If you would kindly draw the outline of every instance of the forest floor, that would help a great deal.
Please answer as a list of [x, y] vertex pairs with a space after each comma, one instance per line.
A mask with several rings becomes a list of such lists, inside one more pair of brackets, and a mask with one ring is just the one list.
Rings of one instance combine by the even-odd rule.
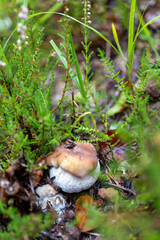
[[[108, 118], [109, 129], [107, 133], [112, 139], [105, 142], [98, 141], [93, 143], [99, 159], [102, 173], [107, 175], [107, 183], [104, 184], [103, 180], [99, 177], [95, 184], [88, 189], [80, 193], [64, 193], [61, 189], [54, 185], [52, 181], [49, 177], [49, 169], [44, 169], [34, 170], [30, 173], [26, 171], [25, 163], [20, 155], [9, 167], [6, 172], [0, 173], [0, 197], [3, 198], [5, 204], [10, 204], [18, 209], [18, 212], [22, 215], [36, 214], [42, 211], [45, 215], [47, 211], [52, 215], [55, 222], [50, 229], [41, 232], [37, 240], [47, 240], [45, 239], [62, 240], [76, 239], [85, 240], [100, 240], [104, 238], [99, 231], [96, 231], [97, 223], [92, 224], [89, 228], [86, 226], [90, 219], [87, 215], [87, 211], [84, 206], [85, 204], [90, 207], [97, 206], [101, 212], [111, 212], [115, 206], [115, 200], [119, 193], [123, 199], [131, 200], [137, 197], [138, 191], [132, 183], [137, 176], [135, 171], [132, 172], [128, 171], [128, 166], [126, 153], [127, 143], [123, 141], [119, 135], [115, 133], [116, 129], [112, 126], [112, 122], [118, 123], [124, 120], [130, 114], [131, 108], [125, 105], [115, 114]], [[100, 37], [95, 37], [91, 46], [92, 52], [93, 50], [91, 71], [93, 75], [90, 81], [94, 83], [97, 91], [100, 92], [105, 89], [106, 97], [100, 103], [101, 107], [105, 110], [106, 105], [110, 108], [114, 106], [116, 98], [117, 100], [120, 93], [115, 86], [114, 80], [105, 77], [106, 72], [100, 61], [99, 57], [97, 57], [97, 48], [104, 49], [108, 58], [110, 58], [115, 66], [115, 71], [119, 71], [119, 76], [124, 78], [127, 82], [128, 76], [125, 66], [118, 55], [117, 57], [110, 46], [100, 39]], [[48, 200], [45, 211], [37, 201], [37, 196], [36, 189], [47, 184], [50, 186], [50, 191], [60, 195], [63, 200], [57, 200], [65, 205], [56, 211], [52, 204], [50, 199]], [[155, 118], [160, 120], [160, 92], [156, 87], [155, 80], [151, 78], [143, 92], [149, 94], [148, 112], [152, 110], [157, 113]], [[134, 59], [132, 75], [133, 83], [137, 85], [137, 70], [139, 66], [139, 59], [146, 48], [148, 43], [142, 39], [138, 39]], [[63, 80], [59, 80], [63, 70], [60, 66], [55, 69], [55, 86], [53, 96], [53, 106], [56, 106], [63, 90], [64, 84]], [[123, 46], [127, 46], [127, 30], [123, 30], [119, 18], [108, 8], [108, 14], [115, 24], [119, 34], [119, 41], [123, 43]], [[150, 6], [144, 15], [145, 22], [154, 17], [160, 12], [155, 3], [152, 9]], [[73, 35], [73, 41], [78, 45], [77, 54], [81, 70], [84, 71], [82, 60], [80, 38]], [[158, 20], [149, 27], [154, 39], [158, 39], [158, 31], [160, 28], [160, 22]], [[120, 167], [119, 175], [113, 176], [109, 166], [112, 165], [113, 158]], [[0, 213], [1, 220], [0, 229], [5, 229], [10, 220]], [[132, 157], [137, 156], [137, 142], [132, 142], [131, 147]], [[104, 22], [103, 26], [98, 26], [99, 30], [111, 32], [110, 23], [106, 24]], [[91, 136], [83, 132], [80, 137], [81, 140], [90, 140]], [[152, 56], [152, 63], [156, 63], [156, 57], [151, 48]], [[103, 128], [102, 122], [97, 122], [98, 129], [101, 131]], [[70, 136], [66, 141], [72, 144], [73, 140]], [[68, 99], [72, 97], [72, 92], [68, 92]], [[113, 37], [109, 40], [114, 43]], [[109, 218], [114, 221], [113, 216]], [[74, 222], [76, 217], [77, 223]]]

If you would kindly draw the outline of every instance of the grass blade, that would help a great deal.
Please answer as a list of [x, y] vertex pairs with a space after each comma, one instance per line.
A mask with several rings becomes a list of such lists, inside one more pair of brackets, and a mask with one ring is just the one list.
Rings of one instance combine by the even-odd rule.
[[[98, 35], [112, 47], [118, 54], [119, 55], [122, 57], [120, 53], [112, 43], [102, 34], [97, 30], [90, 26], [86, 24], [85, 24], [78, 20], [68, 15], [62, 13], [56, 12], [39, 12], [41, 13], [36, 13], [29, 16], [28, 19], [30, 19], [37, 16], [45, 14], [50, 14], [48, 13], [56, 14], [60, 15], [65, 16], [84, 26], [85, 26], [94, 32]], [[133, 47], [134, 47], [136, 43], [136, 41], [141, 32], [149, 25], [150, 25], [155, 21], [160, 18], [160, 15], [158, 15], [158, 16], [152, 19], [148, 22], [137, 32], [133, 42], [132, 48]], [[3, 49], [4, 51], [9, 41], [16, 30], [18, 28], [15, 28], [9, 37], [4, 45]], [[130, 46], [131, 48], [131, 43], [129, 44]], [[131, 42], [131, 41], [132, 40], [128, 41]], [[133, 53], [133, 48], [132, 51]], [[131, 37], [130, 38], [131, 40]], [[125, 63], [126, 65], [126, 62]]]
[[133, 53], [132, 49], [133, 45], [133, 41], [134, 29], [134, 18], [135, 12], [136, 0], [132, 0], [131, 5], [130, 13], [129, 24], [128, 40], [128, 54], [129, 66], [131, 67], [133, 59], [132, 60], [133, 56], [132, 53]]
[[28, 0], [23, 0], [23, 5], [26, 7], [28, 7]]
[[8, 62], [5, 54], [4, 51], [3, 47], [1, 45], [0, 43], [0, 60], [6, 63], [7, 66]]
[[17, 26], [12, 32], [6, 41], [3, 47], [3, 51], [5, 51], [6, 48], [8, 43], [10, 40], [12, 36], [17, 29]]
[[54, 13], [56, 11], [62, 7], [63, 6], [63, 2], [58, 2], [56, 3], [50, 8], [46, 14], [43, 15], [45, 16], [43, 16], [39, 19], [38, 20], [33, 27], [33, 30], [37, 28], [38, 26], [38, 24], [42, 24], [51, 17]]
[[[53, 40], [50, 41], [50, 42], [52, 46], [56, 52], [61, 61], [65, 67], [66, 69], [67, 67], [67, 62], [63, 55]], [[85, 97], [81, 89], [80, 83], [79, 82], [72, 69], [70, 67], [69, 73], [70, 77], [74, 80], [73, 81], [80, 92], [83, 98], [85, 98]]]
[[133, 60], [134, 54], [135, 45], [133, 44], [134, 34], [134, 20], [135, 14], [136, 0], [132, 0], [131, 3], [130, 13], [129, 24], [128, 39], [128, 57], [129, 73], [129, 80], [131, 83], [131, 79], [132, 77], [131, 76], [133, 64]]
[[[151, 46], [157, 57], [160, 57], [158, 51], [156, 49], [154, 41], [151, 35], [151, 33], [147, 27], [145, 27], [143, 31], [145, 35], [146, 38], [144, 39], [148, 41]], [[141, 15], [141, 14], [138, 8], [136, 8], [136, 12], [139, 19], [140, 25], [142, 25], [142, 28], [145, 24], [143, 17], [144, 14]], [[140, 27], [138, 27], [137, 32], [139, 31]]]
[[[117, 47], [119, 51], [120, 55], [121, 53], [121, 57], [125, 62], [125, 58], [123, 52], [119, 43], [117, 32], [115, 27], [113, 23], [112, 24], [112, 31], [115, 41], [117, 45]], [[127, 63], [126, 64], [127, 66]]]
[[75, 50], [73, 43], [71, 33], [69, 36], [69, 41], [71, 48], [72, 54], [74, 61], [76, 71], [79, 82], [79, 85], [81, 89], [81, 93], [82, 95], [85, 99], [86, 101], [86, 93], [84, 87], [84, 83], [82, 77], [81, 72], [78, 61]]
[[133, 47], [135, 47], [137, 39], [141, 32], [145, 30], [146, 28], [147, 27], [152, 24], [152, 23], [158, 19], [160, 19], [160, 15], [158, 15], [158, 16], [152, 19], [145, 24], [143, 26], [140, 30], [138, 30], [135, 36], [133, 44]]
[[[119, 52], [116, 48], [104, 35], [94, 28], [89, 25], [86, 24], [78, 20], [73, 17], [69, 16], [69, 15], [57, 12], [52, 12], [52, 13], [60, 15], [67, 17], [72, 20], [73, 20], [78, 23], [82, 25], [87, 27], [89, 29], [96, 33], [98, 35], [105, 41], [110, 45], [111, 45], [112, 48], [121, 56]], [[48, 13], [50, 12], [39, 12], [41, 13], [37, 13], [30, 15], [28, 19], [30, 19], [36, 16], [37, 16]]]
[[[119, 55], [122, 57], [120, 53], [116, 48], [104, 35], [94, 28], [89, 25], [86, 24], [66, 14], [61, 13], [54, 11], [56, 12], [51, 12], [47, 11], [49, 12], [41, 12], [33, 14], [28, 17], [28, 20], [34, 17], [42, 15], [46, 15], [47, 13], [47, 20], [49, 16], [49, 14], [53, 15], [51, 14], [56, 14], [67, 17], [76, 22], [82, 25], [87, 27], [89, 29], [94, 32], [98, 35], [113, 48], [117, 53]], [[4, 45], [3, 49], [5, 49], [9, 41], [14, 33], [17, 29], [17, 27], [16, 27], [11, 34]], [[125, 60], [124, 58], [123, 61], [125, 61], [126, 66], [127, 64]]]

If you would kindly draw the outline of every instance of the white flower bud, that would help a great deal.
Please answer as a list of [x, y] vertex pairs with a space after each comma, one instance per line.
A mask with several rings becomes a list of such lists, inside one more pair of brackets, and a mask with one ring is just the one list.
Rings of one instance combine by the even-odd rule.
[[22, 40], [25, 40], [26, 38], [25, 34], [22, 34], [21, 37]]
[[27, 29], [27, 28], [24, 24], [23, 29], [25, 32]]
[[22, 23], [19, 22], [17, 25], [18, 28], [22, 28], [23, 24], [22, 26]]
[[17, 41], [17, 45], [18, 43], [20, 45], [22, 41], [20, 40], [22, 39], [18, 39]]
[[6, 67], [6, 63], [2, 61], [0, 61], [0, 66], [4, 67], [5, 65]]
[[23, 19], [26, 20], [28, 19], [28, 15], [26, 13], [20, 12], [18, 15], [18, 17]]
[[21, 8], [23, 13], [28, 14], [28, 8], [26, 6], [22, 5]]

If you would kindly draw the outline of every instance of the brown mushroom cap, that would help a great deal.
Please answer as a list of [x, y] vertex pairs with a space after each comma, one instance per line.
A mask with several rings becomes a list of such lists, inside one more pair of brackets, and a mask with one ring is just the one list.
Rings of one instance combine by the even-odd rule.
[[98, 160], [97, 156], [96, 151], [92, 144], [88, 143], [83, 143], [77, 142], [75, 146], [72, 148], [67, 148], [65, 144], [58, 146], [55, 150], [53, 154], [47, 157], [47, 163], [49, 166], [53, 166], [57, 168], [59, 166], [64, 170], [78, 177], [82, 178], [86, 176], [89, 172], [89, 171], [94, 170], [97, 166]]

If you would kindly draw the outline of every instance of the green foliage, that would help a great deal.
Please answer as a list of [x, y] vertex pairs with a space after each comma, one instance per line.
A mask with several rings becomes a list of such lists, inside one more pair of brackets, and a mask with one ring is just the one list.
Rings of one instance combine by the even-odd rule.
[[109, 73], [105, 76], [112, 79], [117, 83], [116, 87], [117, 86], [121, 92], [121, 94], [117, 102], [114, 106], [114, 107], [108, 110], [108, 114], [109, 116], [116, 113], [116, 111], [118, 112], [122, 107], [123, 106], [127, 104], [131, 104], [132, 106], [132, 110], [127, 122], [133, 122], [138, 123], [136, 122], [148, 124], [150, 123], [149, 117], [147, 111], [147, 106], [149, 95], [145, 94], [144, 91], [149, 79], [154, 79], [154, 80], [157, 84], [157, 89], [159, 85], [159, 67], [158, 69], [159, 64], [157, 63], [153, 68], [153, 64], [151, 62], [151, 56], [148, 48], [146, 51], [147, 52], [143, 54], [141, 58], [141, 65], [138, 71], [138, 84], [136, 85], [132, 84], [134, 92], [134, 94], [133, 95], [128, 81], [124, 81], [124, 78], [120, 79], [118, 73], [119, 75], [119, 72], [115, 73], [113, 64], [110, 60], [105, 58], [105, 52], [99, 49], [99, 55], [104, 66], [105, 66], [105, 70]]
[[1, 126], [0, 139], [4, 144], [7, 150], [8, 148], [10, 153], [8, 157], [5, 151], [0, 152], [1, 170], [6, 167], [9, 159], [11, 161], [17, 158], [23, 149], [23, 156], [29, 169], [31, 170], [34, 163], [40, 156], [48, 152], [65, 137], [65, 132], [63, 135], [63, 123], [62, 121], [57, 124], [54, 117], [51, 103], [52, 97], [54, 75], [52, 73], [49, 88], [45, 83], [47, 79], [48, 68], [53, 72], [56, 62], [51, 57], [45, 68], [41, 68], [39, 63], [40, 55], [40, 47], [42, 40], [42, 33], [40, 32], [34, 33], [34, 39], [30, 23], [27, 26], [28, 30], [27, 34], [28, 36], [28, 44], [23, 43], [22, 49], [18, 49], [18, 45], [14, 45], [7, 58], [10, 59], [6, 62], [6, 66], [0, 69], [0, 80], [1, 84], [0, 89], [0, 97], [1, 119], [0, 124]]
[[[108, 209], [107, 208], [105, 213], [103, 208], [98, 210], [94, 209], [90, 209], [89, 214], [90, 219], [93, 219], [89, 223], [93, 225], [97, 226], [96, 231], [100, 232], [104, 239], [127, 239], [125, 240], [132, 239], [159, 239], [160, 235], [159, 227], [157, 223], [159, 216], [160, 205], [159, 178], [159, 174], [160, 168], [159, 164], [160, 144], [160, 123], [154, 121], [151, 125], [140, 131], [140, 128], [137, 128], [138, 123], [133, 125], [128, 134], [132, 134], [132, 135], [138, 144], [139, 153], [137, 157], [132, 162], [129, 156], [127, 160], [128, 164], [129, 170], [136, 174], [137, 177], [133, 179], [134, 186], [138, 193], [136, 198], [129, 198], [131, 199], [124, 198], [123, 192], [119, 192], [119, 196]], [[105, 175], [102, 179], [105, 181]], [[118, 168], [114, 170], [116, 171], [119, 169]], [[115, 171], [114, 175], [114, 177], [116, 173]]]
[[7, 208], [6, 205], [1, 202], [0, 203], [0, 216], [3, 221], [7, 223], [6, 229], [2, 229], [1, 226], [2, 223], [0, 223], [0, 230], [1, 228], [0, 235], [0, 239], [3, 240], [18, 240], [22, 239], [29, 240], [31, 236], [33, 240], [34, 239], [39, 236], [40, 231], [48, 229], [54, 222], [54, 221], [53, 217], [49, 214], [44, 215], [42, 214], [34, 214], [26, 215], [22, 216], [18, 213], [16, 208], [10, 207]]
[[[79, 122], [78, 126], [73, 127], [75, 128], [74, 132], [79, 135], [81, 133], [89, 134], [87, 135], [90, 136], [88, 140], [86, 141], [89, 142], [96, 142], [100, 141], [104, 142], [110, 139], [110, 137], [106, 134], [100, 131], [99, 130], [87, 125], [88, 124], [80, 124]], [[80, 137], [77, 137], [77, 140], [80, 140]]]
[[[127, 62], [120, 44], [115, 26], [112, 25], [113, 36], [117, 45], [117, 48], [101, 33], [89, 25], [85, 11], [84, 16], [84, 23], [64, 13], [56, 13], [62, 16], [63, 33], [59, 34], [62, 39], [60, 47], [51, 39], [51, 44], [57, 54], [57, 58], [49, 57], [45, 67], [41, 66], [40, 61], [41, 57], [40, 50], [43, 34], [38, 29], [38, 24], [44, 22], [49, 16], [53, 15], [54, 4], [50, 12], [43, 12], [30, 15], [27, 25], [28, 44], [22, 42], [22, 50], [17, 44], [13, 45], [7, 53], [5, 51], [9, 40], [0, 47], [0, 55], [6, 66], [0, 66], [0, 171], [5, 171], [10, 163], [21, 156], [30, 171], [31, 171], [37, 159], [53, 150], [53, 148], [68, 136], [75, 140], [82, 141], [81, 134], [86, 133], [89, 142], [105, 142], [111, 139], [107, 134], [108, 126], [108, 117], [120, 112], [123, 107], [129, 107], [129, 116], [123, 118], [124, 122], [118, 124], [117, 130], [127, 136], [128, 141], [133, 139], [137, 142], [138, 154], [132, 158], [131, 151], [127, 156], [127, 166], [130, 173], [134, 170], [133, 177], [134, 186], [139, 192], [135, 199], [127, 199], [121, 194], [108, 211], [93, 210], [89, 213], [94, 224], [105, 239], [159, 239], [159, 234], [155, 223], [159, 216], [160, 202], [159, 185], [160, 126], [159, 121], [156, 121], [148, 111], [149, 95], [143, 92], [149, 80], [154, 79], [159, 90], [160, 59], [153, 65], [148, 47], [140, 59], [140, 66], [138, 70], [137, 79], [138, 84], [133, 84], [131, 77], [136, 40], [142, 31], [155, 20], [159, 18], [159, 16], [145, 24], [141, 21], [134, 37], [136, 0], [132, 0], [130, 10], [128, 40], [128, 58]], [[125, 81], [119, 77], [119, 72], [115, 72], [115, 68], [111, 59], [106, 59], [104, 51], [99, 50], [99, 56], [107, 73], [106, 77], [115, 81], [117, 87], [121, 93], [112, 108], [103, 110], [99, 103], [106, 95], [106, 91], [96, 92], [94, 83], [91, 83], [91, 55], [90, 50], [91, 43], [89, 39], [90, 30], [96, 33], [112, 47], [120, 55], [128, 69], [129, 80]], [[29, 239], [29, 237], [37, 237], [39, 232], [48, 227], [52, 222], [51, 216], [47, 215], [30, 214], [22, 217], [15, 209], [1, 204], [0, 209], [0, 214], [7, 223], [0, 234], [0, 239]], [[85, 74], [82, 74], [80, 68], [71, 34], [71, 28], [68, 23], [70, 18], [84, 27], [83, 32], [84, 41], [82, 44], [85, 50], [83, 50]], [[51, 103], [54, 86], [54, 69], [59, 60], [66, 73], [62, 77], [64, 81], [64, 87], [61, 98], [54, 109]], [[66, 91], [72, 89], [72, 80], [82, 97], [77, 106], [73, 98], [68, 109], [64, 104]], [[112, 161], [110, 166], [112, 173], [116, 175], [118, 171], [122, 169], [122, 165]], [[49, 87], [46, 85], [47, 77], [51, 71], [51, 77]], [[44, 14], [36, 23], [31, 18]], [[102, 179], [106, 186], [108, 180], [105, 174]], [[103, 127], [103, 131], [98, 129], [99, 121]], [[76, 75], [71, 69], [75, 65]], [[69, 117], [64, 121], [65, 112]], [[89, 103], [92, 99], [93, 106]], [[85, 0], [84, 5], [89, 2]]]
[[81, 42], [84, 49], [82, 52], [85, 62], [85, 64], [83, 61], [83, 63], [85, 70], [85, 76], [84, 80], [85, 88], [88, 89], [89, 87], [89, 81], [92, 75], [90, 72], [91, 68], [91, 57], [93, 53], [94, 52], [89, 52], [90, 46], [92, 42], [90, 40], [89, 42], [89, 37], [90, 33], [89, 30], [86, 25], [91, 23], [90, 16], [91, 12], [90, 11], [90, 7], [88, 7], [88, 0], [85, 0], [83, 3], [83, 7], [84, 15], [83, 20], [84, 18], [84, 31], [82, 31], [83, 36], [84, 38], [84, 42]]

